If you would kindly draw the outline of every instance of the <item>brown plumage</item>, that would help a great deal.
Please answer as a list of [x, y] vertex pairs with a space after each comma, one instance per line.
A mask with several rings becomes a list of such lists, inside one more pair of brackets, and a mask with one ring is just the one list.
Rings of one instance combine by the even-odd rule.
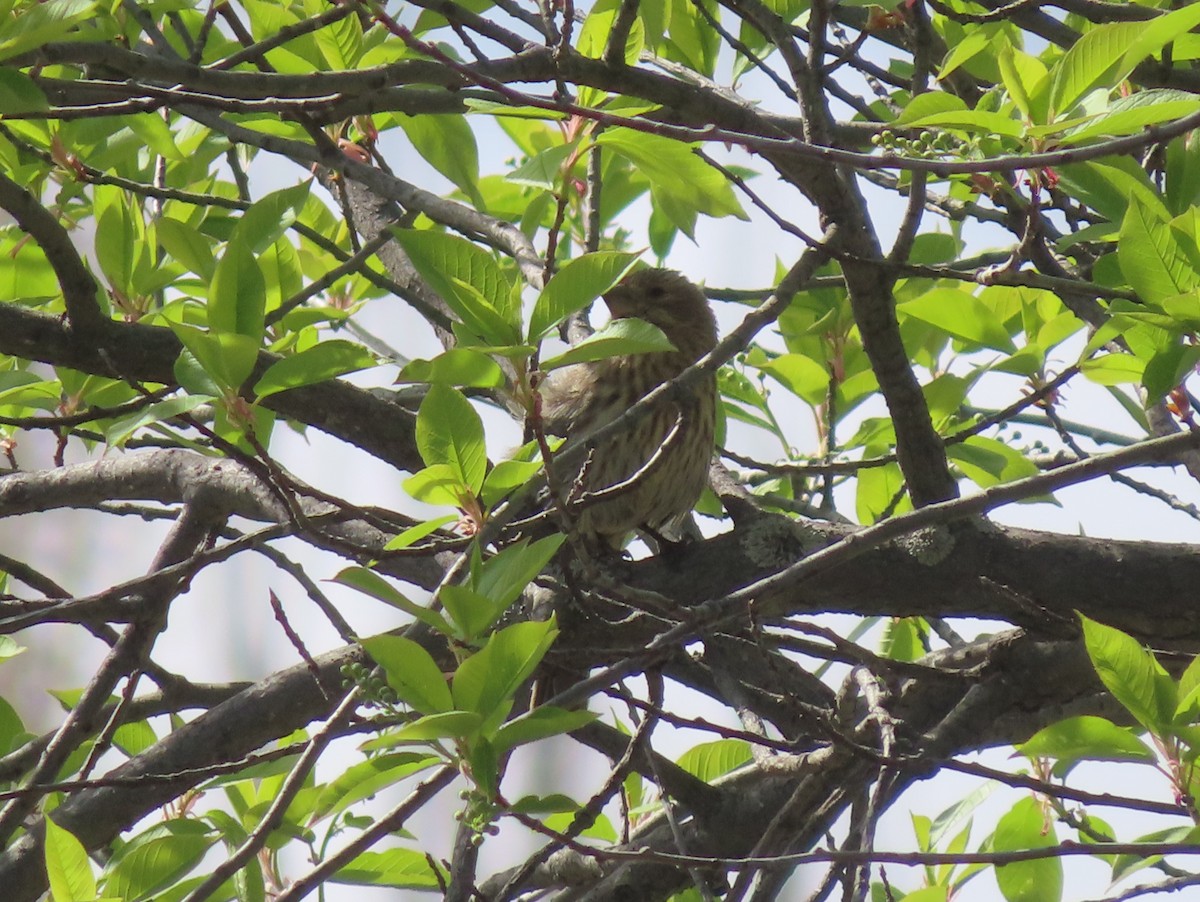
[[[702, 291], [678, 273], [667, 269], [642, 269], [631, 274], [603, 297], [614, 318], [636, 317], [659, 327], [677, 350], [614, 357], [564, 368], [551, 374], [541, 388], [543, 421], [547, 432], [566, 437], [569, 448], [616, 418], [652, 390], [674, 378], [714, 347], [717, 339], [716, 321]], [[667, 439], [682, 412], [681, 426], [653, 467], [626, 490], [582, 509], [578, 516], [579, 533], [603, 547], [619, 549], [632, 531], [643, 527], [668, 536], [695, 504], [706, 484], [709, 462], [713, 452], [717, 390], [715, 377], [707, 375], [693, 389], [682, 405], [664, 402], [629, 429], [616, 433], [596, 447], [586, 470], [585, 489], [597, 492], [626, 480], [646, 464]], [[559, 474], [565, 485], [572, 474]]]

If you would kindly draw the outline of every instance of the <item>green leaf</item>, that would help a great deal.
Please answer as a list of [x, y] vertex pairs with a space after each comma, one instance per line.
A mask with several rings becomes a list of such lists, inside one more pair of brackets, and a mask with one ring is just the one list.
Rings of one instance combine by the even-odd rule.
[[529, 481], [542, 467], [541, 461], [506, 460], [500, 462], [488, 473], [480, 493], [481, 498], [488, 507], [492, 507], [513, 490]]
[[20, 645], [10, 636], [0, 636], [0, 662], [10, 659], [26, 651], [26, 647]]
[[1118, 260], [1123, 274], [1131, 286], [1144, 300], [1155, 303], [1185, 292], [1200, 285], [1200, 278], [1180, 240], [1178, 232], [1143, 205], [1137, 198], [1131, 198], [1121, 229], [1118, 247]]
[[416, 642], [399, 636], [381, 635], [361, 640], [362, 646], [385, 671], [389, 684], [403, 701], [419, 712], [429, 714], [447, 711], [454, 707], [449, 687], [441, 669], [426, 650]]
[[151, 899], [159, 891], [173, 884], [199, 864], [216, 839], [203, 824], [196, 823], [197, 830], [168, 832], [164, 834], [153, 834], [122, 849], [119, 857], [106, 868], [104, 887], [105, 895], [125, 900]]
[[515, 601], [531, 580], [544, 569], [561, 546], [565, 538], [561, 535], [550, 535], [532, 542], [523, 539], [508, 546], [482, 563], [477, 573], [473, 571], [471, 577], [471, 587], [491, 601], [502, 610]]
[[542, 815], [554, 813], [573, 813], [578, 811], [580, 806], [572, 799], [565, 795], [556, 793], [546, 796], [538, 796], [528, 795], [522, 797], [510, 805], [510, 810], [514, 812], [533, 815]]
[[577, 151], [577, 145], [573, 143], [553, 146], [534, 155], [513, 170], [505, 174], [505, 180], [515, 183], [553, 191], [561, 182], [564, 174], [563, 167], [569, 157]]
[[45, 838], [45, 862], [51, 892], [54, 902], [93, 902], [97, 894], [96, 883], [86, 851], [78, 839], [49, 816], [44, 819], [46, 833]]
[[938, 80], [943, 80], [959, 68], [981, 53], [987, 51], [996, 52], [995, 35], [995, 28], [978, 28], [970, 31], [948, 52], [937, 75]]
[[899, 312], [937, 327], [962, 340], [1010, 353], [1017, 350], [1003, 323], [991, 308], [978, 298], [968, 292], [950, 288], [935, 288], [912, 300], [899, 305]]
[[552, 736], [568, 733], [596, 720], [598, 716], [592, 712], [584, 710], [568, 710], [550, 706], [539, 706], [531, 711], [504, 724], [496, 733], [493, 742], [497, 754], [502, 754], [510, 749]]
[[659, 328], [643, 320], [630, 317], [623, 317], [608, 322], [601, 328], [563, 353], [540, 363], [541, 371], [548, 372], [565, 366], [618, 356], [675, 350], [674, 346]]
[[215, 260], [208, 241], [197, 229], [178, 220], [163, 216], [156, 224], [156, 236], [168, 254], [192, 272], [199, 276], [206, 282], [211, 282], [215, 269]]
[[499, 346], [520, 344], [519, 306], [513, 303], [513, 288], [491, 253], [458, 236], [432, 231], [397, 230], [396, 236], [418, 272], [442, 298], [468, 329], [486, 343]]
[[447, 114], [413, 116], [397, 113], [394, 118], [421, 157], [466, 194], [473, 204], [479, 207], [485, 206], [479, 193], [479, 161], [475, 135], [464, 116]]
[[[1062, 896], [1063, 875], [1061, 858], [1051, 857], [997, 866], [995, 870], [997, 882], [1006, 902], [1058, 902]], [[999, 821], [993, 836], [993, 851], [1000, 852], [1047, 848], [1057, 844], [1053, 823], [1033, 797], [1021, 798]]]
[[1079, 716], [1069, 718], [1042, 729], [1024, 743], [1016, 746], [1017, 752], [1030, 758], [1047, 757], [1056, 759], [1061, 763], [1072, 764], [1080, 760], [1128, 761], [1154, 762], [1155, 754], [1127, 728], [1119, 727], [1105, 718], [1093, 716]]
[[455, 386], [494, 388], [505, 384], [504, 372], [492, 358], [476, 349], [468, 348], [453, 348], [430, 360], [414, 360], [403, 367], [396, 381], [411, 383], [432, 383]]
[[929, 91], [912, 98], [903, 108], [893, 122], [897, 125], [907, 125], [919, 124], [924, 117], [932, 115], [964, 111], [969, 109], [964, 101], [955, 95], [942, 91]]
[[1137, 384], [1141, 382], [1145, 366], [1145, 361], [1131, 355], [1122, 353], [1114, 353], [1096, 356], [1081, 362], [1080, 366], [1083, 373], [1089, 380], [1101, 385]]
[[257, 259], [251, 249], [242, 242], [234, 241], [228, 244], [215, 268], [208, 306], [208, 325], [213, 332], [246, 336], [258, 344], [263, 338], [266, 297], [266, 284]]
[[981, 110], [963, 110], [929, 114], [908, 124], [910, 128], [933, 127], [964, 132], [975, 135], [996, 135], [1017, 138], [1025, 132], [1021, 122], [1009, 115]]
[[269, 193], [255, 202], [241, 214], [229, 241], [240, 245], [255, 255], [260, 254], [277, 241], [294, 224], [309, 198], [312, 178], [296, 185]]
[[[446, 524], [454, 522], [459, 519], [458, 514], [449, 514], [424, 521], [406, 529], [388, 541], [384, 547], [384, 551], [408, 548], [424, 537], [431, 534]], [[487, 483], [485, 479], [485, 492]]]
[[[210, 334], [194, 328], [172, 322], [168, 323], [186, 348], [176, 365], [175, 373], [181, 385], [190, 392], [202, 394], [220, 394], [224, 392], [235, 392], [250, 375], [257, 360], [258, 342], [248, 336], [229, 332]], [[202, 391], [195, 391], [185, 380], [187, 375], [180, 372], [180, 363], [187, 355], [217, 385], [218, 391], [214, 392], [197, 385]], [[189, 364], [185, 361], [185, 369]]]
[[473, 493], [463, 481], [456, 469], [447, 464], [435, 464], [421, 470], [404, 480], [402, 489], [414, 499], [423, 503], [438, 506], [449, 506], [461, 508]]
[[355, 764], [344, 770], [331, 782], [324, 787], [313, 807], [313, 818], [318, 820], [345, 810], [355, 803], [372, 796], [381, 790], [394, 785], [405, 778], [439, 763], [439, 758], [426, 753], [400, 752], [377, 755]]
[[[1171, 213], [1176, 214], [1189, 210], [1200, 196], [1200, 132], [1193, 131], [1169, 141], [1166, 154], [1166, 184], [1165, 199]], [[1139, 95], [1151, 92], [1139, 92]]]
[[655, 190], [688, 210], [693, 210], [715, 217], [734, 216], [741, 219], [748, 219], [726, 177], [695, 154], [691, 146], [663, 137], [621, 128], [606, 130], [595, 142], [624, 156], [648, 179]]
[[1093, 161], [1066, 165], [1058, 169], [1062, 186], [1076, 198], [1114, 222], [1121, 222], [1131, 201], [1134, 197], [1163, 220], [1168, 218], [1167, 210], [1156, 187], [1145, 172], [1134, 161], [1122, 158], [1111, 158], [1104, 161]]
[[1045, 66], [1037, 59], [1016, 49], [1009, 44], [1004, 44], [997, 57], [1005, 88], [1009, 97], [1021, 112], [1027, 122], [1036, 123], [1044, 121], [1046, 111], [1044, 102], [1047, 78]]
[[1128, 97], [1118, 98], [1107, 110], [1090, 120], [1087, 124], [1067, 132], [1060, 137], [1060, 143], [1065, 145], [1076, 144], [1099, 137], [1111, 137], [1135, 133], [1145, 127], [1179, 119], [1191, 115], [1200, 110], [1200, 98], [1187, 92], [1168, 89], [1153, 89], [1138, 92]]
[[324, 58], [325, 65], [319, 68], [325, 70], [344, 70], [356, 68], [363, 52], [363, 37], [362, 24], [356, 16], [349, 16], [323, 27], [314, 33], [314, 42]]
[[552, 643], [557, 633], [553, 620], [542, 622], [524, 622], [511, 625], [493, 634], [483, 649], [463, 662], [454, 675], [452, 687], [455, 706], [460, 709], [474, 711], [480, 714], [486, 719], [509, 702], [517, 690], [532, 673]]
[[1200, 656], [1196, 656], [1179, 679], [1177, 691], [1179, 698], [1176, 710], [1176, 721], [1185, 716], [1187, 722], [1194, 722], [1197, 718], [1193, 716], [1198, 697], [1200, 697]]
[[342, 570], [332, 581], [357, 590], [410, 614], [416, 619], [447, 635], [453, 634], [451, 627], [440, 614], [428, 607], [414, 603], [396, 589], [380, 575], [374, 571], [364, 567], [352, 566]]
[[1148, 404], [1163, 398], [1167, 393], [1181, 384], [1193, 372], [1196, 365], [1200, 360], [1200, 347], [1178, 343], [1154, 355], [1146, 364], [1142, 378], [1142, 383], [1146, 390]]
[[1091, 29], [1082, 35], [1055, 66], [1050, 99], [1051, 110], [1055, 118], [1070, 111], [1089, 91], [1100, 88], [1111, 89], [1130, 71], [1122, 66], [1123, 59], [1147, 24], [1127, 22], [1102, 25]]
[[3, 68], [0, 72], [0, 116], [6, 116], [41, 111], [48, 108], [49, 104], [43, 92], [28, 75], [15, 69]]
[[157, 112], [122, 116], [116, 120], [130, 129], [153, 152], [171, 161], [182, 161], [186, 157], [176, 144], [169, 125]]
[[18, 55], [47, 43], [62, 39], [75, 26], [94, 16], [95, 4], [89, 0], [46, 0], [46, 2], [25, 4], [17, 15], [8, 14], [0, 30], [0, 61]]
[[331, 882], [344, 884], [389, 887], [419, 890], [435, 890], [447, 884], [449, 878], [435, 870], [424, 852], [402, 848], [394, 848], [383, 851], [369, 851], [359, 854], [330, 878]]
[[164, 400], [153, 404], [137, 413], [114, 422], [104, 430], [105, 440], [109, 445], [118, 446], [140, 429], [148, 425], [166, 420], [191, 411], [211, 401], [210, 397], [203, 395], [191, 394]]
[[378, 363], [371, 353], [358, 344], [343, 340], [334, 339], [321, 342], [304, 350], [276, 361], [266, 370], [253, 389], [260, 400], [278, 392], [325, 381], [347, 373], [374, 367]]
[[738, 739], [724, 739], [698, 744], [685, 752], [676, 761], [680, 767], [707, 783], [727, 774], [752, 761], [751, 747], [746, 741]]
[[[1161, 855], [1125, 854], [1113, 857], [1111, 882], [1115, 883], [1144, 868], [1153, 867], [1163, 859]], [[1173, 843], [1194, 843], [1200, 834], [1200, 828], [1180, 826], [1157, 830], [1135, 838], [1133, 842], [1158, 844]]]
[[1121, 62], [1118, 81], [1125, 78], [1134, 68], [1146, 58], [1159, 52], [1169, 43], [1184, 36], [1200, 24], [1200, 8], [1195, 4], [1188, 4], [1179, 9], [1145, 22], [1136, 23], [1137, 33], [1135, 42], [1130, 46]]
[[498, 790], [500, 769], [499, 764], [499, 757], [486, 737], [481, 735], [473, 737], [468, 747], [466, 756], [467, 770], [479, 793], [488, 798], [492, 798]]
[[426, 715], [401, 726], [363, 744], [362, 748], [367, 751], [375, 751], [408, 744], [424, 744], [431, 741], [450, 738], [459, 739], [473, 736], [479, 729], [484, 719], [476, 712], [452, 710], [436, 714]]
[[[613, 24], [622, 5], [618, 0], [598, 0], [589, 12], [580, 30], [576, 49], [579, 54], [592, 59], [602, 59], [607, 49]], [[630, 66], [636, 65], [641, 51], [644, 45], [644, 28], [640, 19], [635, 19], [633, 25], [628, 34], [621, 58]]]
[[568, 262], [552, 277], [534, 304], [528, 333], [530, 342], [536, 342], [546, 335], [554, 326], [570, 315], [584, 308], [621, 281], [637, 261], [639, 254], [604, 251], [586, 254]]
[[446, 585], [441, 587], [438, 593], [438, 599], [458, 628], [460, 637], [469, 642], [484, 634], [503, 612], [503, 608], [499, 608], [483, 595], [465, 586], [459, 585]]
[[880, 645], [880, 653], [892, 660], [910, 662], [915, 661], [927, 652], [929, 627], [921, 617], [904, 617], [892, 618], [886, 623]]
[[1035, 475], [1039, 472], [1037, 466], [1017, 450], [996, 439], [983, 436], [972, 436], [964, 441], [947, 447], [946, 452], [948, 457], [955, 461], [971, 480], [982, 488]]
[[747, 357], [747, 363], [772, 376], [790, 391], [812, 406], [823, 404], [828, 396], [832, 378], [826, 367], [819, 362], [806, 355], [798, 353], [791, 353], [769, 358], [758, 349], [753, 349]]
[[483, 482], [487, 463], [482, 422], [478, 414], [462, 394], [450, 387], [435, 384], [431, 386], [419, 409], [416, 424], [416, 443], [423, 460], [429, 465], [446, 464], [472, 493], [477, 493]]
[[1086, 648], [1099, 678], [1106, 687], [1137, 721], [1153, 733], [1162, 735], [1172, 724], [1177, 703], [1175, 685], [1151, 653], [1144, 648], [1133, 638], [1118, 630], [1092, 620], [1080, 614]]
[[[892, 507], [893, 500], [904, 486], [903, 478], [897, 464], [888, 464], [881, 467], [873, 467], [860, 472], [856, 489], [856, 515], [861, 523], [873, 523], [886, 511]], [[899, 512], [905, 510], [905, 502], [901, 501], [895, 512]]]
[[144, 228], [139, 214], [134, 213], [124, 192], [108, 186], [97, 186], [95, 197], [96, 223], [95, 251], [101, 270], [113, 288], [129, 297], [134, 294], [133, 273], [144, 235]]

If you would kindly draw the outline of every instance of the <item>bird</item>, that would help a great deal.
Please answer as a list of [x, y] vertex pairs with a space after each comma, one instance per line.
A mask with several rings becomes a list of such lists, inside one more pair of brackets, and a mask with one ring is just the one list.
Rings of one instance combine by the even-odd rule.
[[[557, 476], [565, 487], [579, 483], [587, 493], [601, 492], [640, 474], [633, 484], [583, 506], [577, 513], [575, 527], [586, 543], [601, 551], [620, 552], [632, 533], [641, 530], [657, 539], [672, 538], [703, 492], [714, 447], [717, 394], [716, 376], [705, 372], [678, 400], [661, 403], [629, 428], [604, 438], [578, 467]], [[559, 454], [589, 440], [590, 435], [615, 419], [648, 393], [674, 378], [715, 347], [718, 333], [715, 316], [703, 291], [679, 272], [662, 268], [645, 268], [634, 271], [602, 296], [613, 319], [635, 317], [658, 327], [675, 349], [616, 356], [565, 367], [551, 372], [539, 387], [543, 429], [564, 438]], [[657, 453], [652, 466], [638, 474]]]

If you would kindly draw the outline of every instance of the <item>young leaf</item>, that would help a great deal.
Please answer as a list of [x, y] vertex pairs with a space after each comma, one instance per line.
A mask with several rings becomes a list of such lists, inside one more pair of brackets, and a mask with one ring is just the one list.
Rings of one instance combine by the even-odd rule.
[[271, 365], [255, 385], [253, 390], [260, 400], [278, 392], [325, 381], [341, 375], [375, 366], [377, 362], [370, 352], [361, 346], [348, 341], [334, 339], [321, 342], [298, 353], [282, 358]]
[[396, 382], [417, 383], [432, 383], [463, 387], [495, 388], [505, 384], [505, 377], [501, 368], [491, 357], [474, 348], [453, 348], [430, 360], [414, 360], [403, 367]]
[[[1051, 857], [996, 866], [996, 879], [1006, 902], [1057, 902], [1062, 898], [1063, 872], [1061, 859]], [[1044, 848], [1055, 845], [1057, 841], [1052, 823], [1034, 798], [1021, 798], [999, 821], [993, 837], [993, 850], [999, 852]]]
[[551, 535], [530, 543], [524, 539], [505, 548], [484, 562], [477, 573], [472, 573], [471, 585], [474, 590], [480, 593], [502, 610], [508, 607], [521, 593], [532, 579], [545, 568], [566, 538], [561, 535]]
[[477, 493], [483, 482], [487, 465], [483, 426], [478, 414], [462, 394], [452, 388], [433, 384], [419, 408], [416, 426], [416, 442], [423, 460], [429, 465], [446, 464], [472, 493]]
[[374, 571], [364, 567], [353, 566], [344, 569], [334, 577], [333, 582], [353, 588], [403, 611], [420, 621], [447, 635], [453, 634], [451, 627], [439, 613], [425, 606], [414, 603], [396, 589], [380, 575]]
[[421, 539], [431, 534], [443, 526], [454, 522], [459, 519], [457, 514], [448, 514], [423, 521], [406, 529], [387, 542], [383, 549], [387, 551], [408, 548]]
[[454, 707], [447, 681], [440, 668], [426, 650], [416, 642], [399, 636], [381, 635], [361, 640], [362, 646], [385, 671], [389, 684], [404, 702], [425, 715], [447, 711]]
[[409, 116], [398, 112], [394, 117], [422, 158], [464, 192], [478, 208], [485, 207], [479, 192], [479, 162], [475, 135], [463, 115]]
[[446, 886], [449, 878], [435, 870], [430, 857], [418, 850], [403, 848], [391, 848], [384, 851], [367, 851], [360, 854], [339, 870], [330, 878], [331, 882], [352, 885], [383, 886], [401, 889], [424, 890], [437, 890], [439, 886]]
[[404, 480], [403, 485], [404, 491], [414, 499], [423, 503], [438, 506], [462, 507], [465, 501], [473, 493], [460, 477], [456, 469], [447, 464], [435, 464], [421, 470]]
[[584, 710], [569, 710], [548, 706], [539, 706], [525, 714], [506, 723], [497, 731], [493, 739], [494, 748], [499, 755], [510, 749], [555, 735], [568, 733], [597, 719], [597, 714]]
[[958, 339], [1010, 353], [1017, 350], [1004, 325], [993, 311], [981, 300], [968, 292], [949, 288], [936, 288], [899, 306], [899, 311], [906, 316], [910, 316], [944, 330]]
[[266, 283], [254, 253], [243, 243], [234, 241], [229, 243], [215, 268], [208, 306], [208, 325], [214, 333], [235, 334], [248, 337], [257, 344], [263, 338], [266, 297]]
[[207, 333], [195, 328], [171, 322], [171, 327], [195, 362], [219, 389], [215, 392], [206, 389], [197, 393], [186, 383], [176, 367], [176, 374], [184, 388], [195, 393], [210, 394], [235, 393], [251, 373], [257, 360], [258, 342], [248, 336], [231, 332]]
[[1079, 716], [1066, 719], [1041, 730], [1024, 743], [1016, 746], [1016, 750], [1027, 757], [1048, 757], [1057, 759], [1061, 763], [1072, 764], [1080, 760], [1136, 761], [1154, 762], [1155, 754], [1128, 729], [1117, 726], [1107, 719], [1094, 716]]
[[44, 820], [46, 832], [45, 841], [45, 863], [51, 891], [54, 902], [91, 902], [96, 899], [96, 883], [86, 851], [78, 839], [48, 816]]
[[682, 205], [685, 209], [697, 211], [715, 217], [734, 216], [741, 219], [748, 219], [726, 177], [695, 154], [690, 146], [664, 137], [618, 128], [605, 131], [595, 142], [627, 158], [650, 181], [657, 193]]
[[619, 319], [611, 320], [594, 333], [570, 348], [562, 354], [541, 362], [540, 367], [545, 373], [565, 366], [621, 355], [669, 351], [676, 349], [658, 327], [637, 318], [624, 317]]
[[107, 186], [97, 186], [96, 191], [96, 226], [95, 251], [101, 270], [114, 289], [127, 295], [133, 295], [133, 272], [145, 230], [139, 212], [133, 210], [123, 191]]
[[1179, 233], [1153, 213], [1136, 198], [1131, 199], [1121, 227], [1118, 255], [1121, 271], [1133, 289], [1146, 301], [1154, 303], [1185, 292], [1200, 285], [1200, 278], [1181, 242]]
[[440, 739], [469, 737], [477, 732], [483, 721], [479, 713], [453, 710], [440, 713], [423, 716], [362, 745], [363, 750], [370, 751], [385, 749], [407, 744], [421, 744]]
[[519, 344], [519, 308], [513, 302], [512, 285], [490, 253], [458, 236], [431, 231], [395, 230], [396, 237], [420, 274], [445, 301], [468, 329], [486, 343], [500, 346]]
[[569, 261], [551, 279], [535, 303], [531, 316], [529, 331], [529, 342], [537, 342], [556, 324], [571, 314], [582, 309], [618, 283], [637, 262], [638, 254], [613, 252], [594, 252]]
[[476, 711], [486, 719], [511, 701], [513, 694], [532, 673], [557, 635], [553, 620], [541, 622], [533, 621], [514, 624], [493, 634], [483, 649], [463, 662], [454, 675], [452, 687], [455, 706], [460, 709]]
[[106, 867], [104, 882], [104, 895], [121, 900], [157, 898], [157, 892], [167, 888], [193, 869], [203, 858], [216, 839], [209, 828], [197, 822], [194, 831], [174, 830], [137, 839]]
[[1152, 654], [1131, 637], [1120, 631], [1081, 615], [1085, 644], [1098, 676], [1107, 688], [1137, 721], [1153, 733], [1162, 734], [1172, 722], [1177, 703], [1175, 685]]
[[457, 627], [463, 640], [469, 642], [484, 634], [487, 630], [503, 612], [503, 608], [499, 608], [484, 596], [465, 586], [459, 585], [445, 585], [439, 590], [438, 598]]
[[273, 244], [294, 224], [309, 198], [312, 178], [296, 185], [269, 193], [258, 200], [243, 212], [230, 237], [230, 243], [239, 245], [254, 255], [260, 254]]

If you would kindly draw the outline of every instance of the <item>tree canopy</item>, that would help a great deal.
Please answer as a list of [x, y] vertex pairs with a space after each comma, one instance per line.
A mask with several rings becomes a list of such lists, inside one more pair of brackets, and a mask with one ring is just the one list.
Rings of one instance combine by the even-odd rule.
[[[0, 537], [0, 687], [0, 747], [0, 883], [6, 900], [358, 898], [345, 884], [438, 893], [449, 899], [944, 899], [989, 890], [1010, 902], [1074, 899], [1068, 878], [1083, 855], [1109, 869], [1114, 899], [1194, 884], [1200, 665], [1197, 544], [1157, 542], [1123, 511], [1136, 492], [1183, 538], [1194, 534], [1200, 446], [1189, 379], [1200, 359], [1200, 2], [908, 0], [891, 9], [858, 0], [414, 0], [408, 1], [8, 0], [0, 23]], [[588, 324], [591, 305], [640, 262], [678, 268], [707, 291], [722, 324], [717, 349], [593, 436], [577, 454], [596, 453], [687, 384], [716, 373], [721, 396], [717, 454], [689, 541], [608, 561], [581, 554], [565, 508], [587, 501], [554, 479], [559, 453], [538, 424], [537, 380], [570, 363], [663, 349], [664, 334], [642, 321]], [[205, 682], [197, 663], [235, 631], [221, 622], [190, 638], [198, 660], [165, 659], [161, 639], [184, 595], [213, 591], [202, 579], [257, 554], [274, 566], [273, 590], [238, 602], [279, 619], [277, 638], [231, 682]], [[72, 547], [155, 523], [156, 553], [58, 572], [50, 548], [16, 542], [19, 533], [70, 508], [102, 519], [59, 520]], [[78, 686], [20, 683], [21, 651], [63, 639], [100, 645], [101, 661]], [[1086, 484], [1108, 505], [1098, 528], [1056, 531], [1004, 526], [989, 517], [1007, 504], [1074, 514]], [[364, 457], [388, 466], [408, 498], [399, 510], [342, 497], [334, 471]], [[925, 814], [923, 788], [952, 772], [982, 787]], [[609, 762], [561, 785], [545, 751]], [[61, 706], [48, 733], [30, 732], [32, 688]], [[342, 447], [313, 479], [298, 434]], [[889, 809], [913, 812], [906, 845], [878, 829]], [[974, 752], [1015, 746], [1010, 768], [982, 764]], [[1077, 778], [1106, 761], [1106, 790]]]

